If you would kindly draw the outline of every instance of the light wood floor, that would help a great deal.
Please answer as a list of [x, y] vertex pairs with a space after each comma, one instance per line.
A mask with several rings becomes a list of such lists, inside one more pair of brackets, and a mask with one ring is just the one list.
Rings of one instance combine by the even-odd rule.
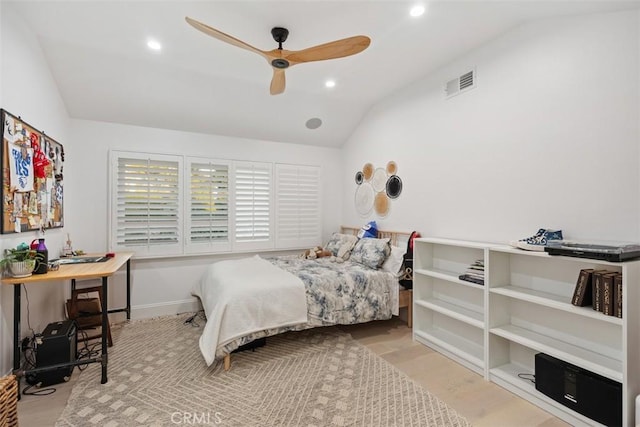
[[[465, 417], [476, 427], [545, 427], [568, 426], [566, 423], [496, 385], [486, 381], [479, 375], [458, 364], [417, 342], [413, 342], [411, 332], [404, 322], [395, 318], [391, 320], [343, 327], [345, 331], [350, 333], [354, 338], [413, 379]], [[75, 370], [71, 382], [54, 385], [56, 392], [47, 396], [23, 396], [18, 406], [20, 427], [42, 427], [53, 426], [64, 408], [78, 374]], [[117, 330], [114, 330], [114, 336], [117, 346]]]

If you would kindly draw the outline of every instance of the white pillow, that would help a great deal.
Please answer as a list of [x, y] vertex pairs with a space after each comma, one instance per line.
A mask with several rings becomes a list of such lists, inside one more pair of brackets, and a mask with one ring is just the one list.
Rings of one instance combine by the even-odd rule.
[[405, 253], [405, 249], [395, 246], [391, 246], [391, 252], [383, 264], [382, 269], [391, 273], [399, 277], [400, 270], [403, 262], [403, 257]]

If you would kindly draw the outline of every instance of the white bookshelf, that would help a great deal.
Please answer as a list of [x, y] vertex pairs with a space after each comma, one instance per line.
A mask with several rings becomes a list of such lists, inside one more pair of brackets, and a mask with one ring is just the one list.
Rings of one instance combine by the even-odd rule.
[[486, 369], [485, 356], [485, 286], [458, 279], [460, 275], [475, 261], [479, 259], [486, 260], [486, 246], [478, 243], [434, 238], [419, 238], [414, 241], [414, 248], [413, 321], [414, 339], [442, 353], [475, 371], [483, 375]]
[[[593, 421], [552, 400], [535, 389], [535, 385], [519, 376], [534, 373], [535, 354], [542, 352], [621, 383], [623, 391], [623, 426], [635, 426], [635, 398], [640, 391], [640, 261], [618, 263], [570, 257], [550, 256], [543, 252], [529, 252], [501, 245], [434, 238], [416, 239], [414, 251], [414, 338], [478, 372], [485, 377], [574, 425], [599, 425]], [[577, 307], [570, 304], [579, 272], [586, 267], [621, 272], [623, 277], [623, 318], [607, 316], [588, 307]], [[476, 259], [485, 259], [485, 286], [477, 285], [457, 278]]]

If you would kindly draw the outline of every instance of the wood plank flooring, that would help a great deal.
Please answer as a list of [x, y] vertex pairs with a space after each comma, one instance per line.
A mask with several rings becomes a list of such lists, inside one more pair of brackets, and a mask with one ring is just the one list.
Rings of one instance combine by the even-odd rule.
[[[410, 329], [400, 320], [396, 318], [391, 320], [342, 327], [345, 331], [350, 333], [354, 338], [426, 388], [468, 419], [476, 427], [552, 427], [569, 426], [561, 420], [494, 384], [486, 381], [479, 375], [417, 342], [413, 342]], [[18, 405], [20, 427], [42, 427], [53, 426], [65, 407], [73, 385], [78, 375], [76, 370], [70, 382], [54, 385], [56, 392], [47, 396], [24, 396]], [[118, 331], [114, 327], [114, 337], [116, 347]]]

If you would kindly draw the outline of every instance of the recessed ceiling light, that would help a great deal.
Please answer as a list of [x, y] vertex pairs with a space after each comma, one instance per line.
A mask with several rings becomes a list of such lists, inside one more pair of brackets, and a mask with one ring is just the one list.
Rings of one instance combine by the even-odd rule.
[[417, 5], [413, 7], [412, 7], [410, 11], [410, 15], [413, 17], [418, 17], [424, 14], [425, 10], [425, 7], [422, 5]]
[[328, 88], [332, 88], [335, 87], [336, 83], [334, 80], [328, 80], [325, 82], [325, 86]]
[[147, 40], [147, 44], [148, 48], [155, 51], [159, 51], [162, 49], [162, 45], [157, 41], [152, 39]]

